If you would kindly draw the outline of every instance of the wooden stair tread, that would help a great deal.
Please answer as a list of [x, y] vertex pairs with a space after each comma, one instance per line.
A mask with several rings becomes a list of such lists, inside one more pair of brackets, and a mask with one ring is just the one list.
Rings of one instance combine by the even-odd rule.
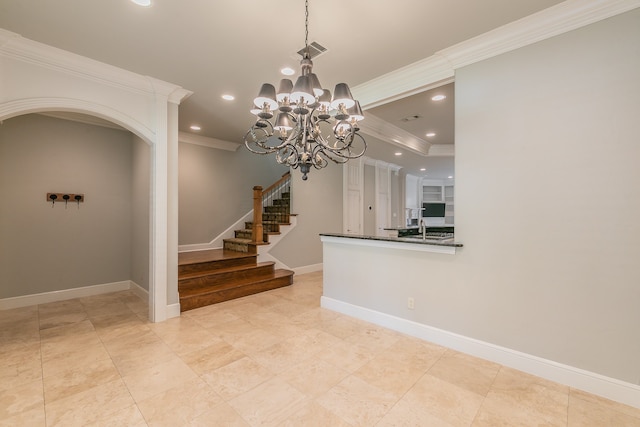
[[242, 258], [252, 257], [256, 257], [256, 254], [251, 254], [221, 249], [210, 249], [212, 250], [207, 250], [187, 252], [180, 252], [178, 255], [178, 265], [185, 265], [222, 260]]
[[[234, 230], [233, 237], [223, 239], [223, 249], [198, 251], [191, 253], [180, 253], [178, 259], [178, 288], [181, 312], [269, 290], [291, 285], [293, 281], [294, 271], [280, 269], [276, 270], [274, 262], [257, 262], [259, 246], [269, 244], [270, 236], [281, 235], [280, 226], [291, 225], [291, 195], [289, 189], [290, 172], [286, 172], [279, 180], [263, 191], [261, 187], [254, 187], [254, 212], [262, 212], [261, 227], [254, 227], [253, 221], [245, 222], [245, 229]], [[262, 203], [266, 194], [267, 203]], [[254, 237], [256, 231], [260, 232], [259, 236]], [[264, 240], [255, 243], [254, 240]]]
[[209, 288], [207, 288], [180, 290], [179, 295], [180, 295], [180, 299], [217, 293], [247, 286], [254, 286], [259, 287], [260, 284], [286, 277], [292, 277], [294, 273], [293, 271], [281, 269], [277, 269], [270, 273], [258, 278], [249, 278], [230, 281], [228, 283], [216, 285]]
[[238, 272], [260, 268], [271, 265], [275, 265], [275, 262], [271, 261], [267, 261], [251, 265], [243, 265], [220, 268], [213, 269], [205, 271], [199, 271], [179, 274], [178, 280], [188, 279], [192, 279], [202, 277], [219, 275], [229, 273]]

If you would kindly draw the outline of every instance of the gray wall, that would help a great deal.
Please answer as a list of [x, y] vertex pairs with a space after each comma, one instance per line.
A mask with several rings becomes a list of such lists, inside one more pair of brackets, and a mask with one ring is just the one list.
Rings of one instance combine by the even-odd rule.
[[[635, 384], [640, 383], [640, 262], [640, 169], [637, 164], [640, 157], [640, 91], [638, 43], [640, 36], [640, 8], [632, 12], [460, 69], [456, 76], [456, 238], [465, 246], [454, 255], [360, 248], [356, 252], [345, 245], [324, 261], [327, 268], [333, 260], [338, 266], [325, 269], [325, 288], [332, 298]], [[407, 310], [407, 297], [415, 298], [415, 310]], [[334, 288], [326, 286], [333, 269]]]
[[274, 156], [262, 156], [251, 153], [243, 146], [234, 152], [183, 143], [179, 145], [179, 245], [207, 243], [211, 241], [253, 208], [252, 192], [253, 186], [260, 185], [265, 188], [277, 181], [288, 169], [276, 162]]
[[131, 232], [130, 236], [131, 242], [131, 280], [148, 291], [149, 287], [150, 235], [150, 146], [137, 136], [131, 134], [132, 178], [131, 186], [132, 190], [131, 207]]
[[468, 335], [634, 383], [640, 382], [640, 341], [637, 334], [640, 323], [640, 225], [640, 171], [638, 167], [640, 123], [640, 57], [637, 45], [640, 38], [640, 9], [460, 70], [456, 75], [456, 234], [467, 246], [458, 261], [462, 270], [473, 274], [459, 284], [467, 302], [457, 302], [455, 311], [471, 317], [472, 321], [448, 320], [450, 325]]
[[322, 245], [319, 234], [328, 232], [337, 233], [342, 233], [343, 202], [342, 197], [342, 166], [331, 163], [324, 169], [318, 170], [312, 169], [308, 176], [308, 181], [302, 181], [301, 174], [298, 170], [292, 170], [292, 213], [297, 214], [297, 224], [270, 253], [291, 268], [310, 266], [322, 263]]
[[[0, 298], [5, 298], [71, 288], [129, 280], [131, 268], [131, 248], [130, 241], [131, 225], [131, 134], [127, 132], [51, 118], [39, 115], [24, 115], [4, 121], [0, 128], [0, 264]], [[53, 206], [45, 201], [47, 192], [68, 192], [85, 194], [85, 202], [78, 207], [75, 203], [57, 203]]]

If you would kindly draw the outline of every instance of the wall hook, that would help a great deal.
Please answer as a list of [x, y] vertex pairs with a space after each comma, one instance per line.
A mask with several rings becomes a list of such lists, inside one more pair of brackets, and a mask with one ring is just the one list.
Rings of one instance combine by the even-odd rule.
[[84, 201], [84, 194], [80, 193], [76, 194], [77, 193], [47, 193], [46, 198], [47, 202], [51, 201], [53, 206], [56, 201], [65, 200], [65, 209], [67, 206], [69, 201], [76, 201], [78, 205], [79, 210], [80, 203]]

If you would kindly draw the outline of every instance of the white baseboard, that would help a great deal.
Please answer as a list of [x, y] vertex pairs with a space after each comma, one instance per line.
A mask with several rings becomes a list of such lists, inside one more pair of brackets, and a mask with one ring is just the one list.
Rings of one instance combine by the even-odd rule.
[[293, 270], [295, 274], [303, 274], [310, 273], [318, 271], [322, 271], [323, 267], [323, 263], [319, 263], [319, 264], [310, 265], [301, 267], [294, 268]]
[[330, 298], [321, 296], [321, 307], [338, 312], [394, 330], [459, 351], [540, 377], [635, 407], [640, 409], [640, 386], [574, 367], [471, 338], [440, 329]]
[[138, 297], [144, 301], [149, 301], [149, 293], [147, 289], [145, 289], [133, 281], [130, 281], [130, 290], [135, 293]]
[[167, 312], [167, 319], [173, 318], [175, 317], [179, 317], [181, 312], [180, 311], [180, 304], [178, 303], [174, 303], [176, 304], [171, 304], [167, 305], [166, 314]]
[[125, 281], [75, 288], [22, 296], [0, 299], [0, 310], [5, 310], [53, 302], [114, 292], [131, 289], [131, 281], [127, 280]]

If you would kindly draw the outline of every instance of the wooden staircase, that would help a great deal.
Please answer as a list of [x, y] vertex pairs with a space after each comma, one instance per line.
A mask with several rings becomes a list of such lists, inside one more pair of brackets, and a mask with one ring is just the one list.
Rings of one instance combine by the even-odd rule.
[[179, 253], [178, 270], [179, 279], [178, 284], [180, 300], [180, 310], [184, 311], [290, 285], [293, 283], [293, 272], [288, 270], [274, 268], [274, 262], [257, 263], [257, 254], [219, 249]]
[[[241, 230], [234, 230], [234, 238], [224, 239], [224, 249], [241, 252], [253, 253], [257, 253], [257, 247], [269, 243], [269, 235], [276, 235], [281, 233], [280, 227], [284, 225], [290, 225], [290, 208], [291, 202], [290, 193], [287, 186], [284, 191], [273, 192], [273, 189], [281, 188], [278, 185], [282, 182], [288, 182], [289, 174], [285, 174], [282, 179], [267, 189], [263, 191], [261, 187], [254, 187], [254, 211], [260, 211], [260, 215], [254, 215], [254, 220], [249, 222], [245, 222], [245, 228]], [[268, 203], [265, 203], [265, 194], [270, 194]], [[258, 228], [254, 225], [259, 222]]]
[[234, 231], [235, 238], [224, 239], [224, 248], [190, 252], [179, 253], [178, 268], [178, 286], [181, 312], [293, 284], [293, 271], [274, 268], [275, 262], [257, 262], [258, 246], [269, 244], [269, 235], [280, 234], [280, 226], [290, 224], [290, 200], [289, 183], [290, 177], [288, 173], [264, 192], [261, 187], [254, 187], [254, 216], [253, 221], [245, 223], [245, 229]]

